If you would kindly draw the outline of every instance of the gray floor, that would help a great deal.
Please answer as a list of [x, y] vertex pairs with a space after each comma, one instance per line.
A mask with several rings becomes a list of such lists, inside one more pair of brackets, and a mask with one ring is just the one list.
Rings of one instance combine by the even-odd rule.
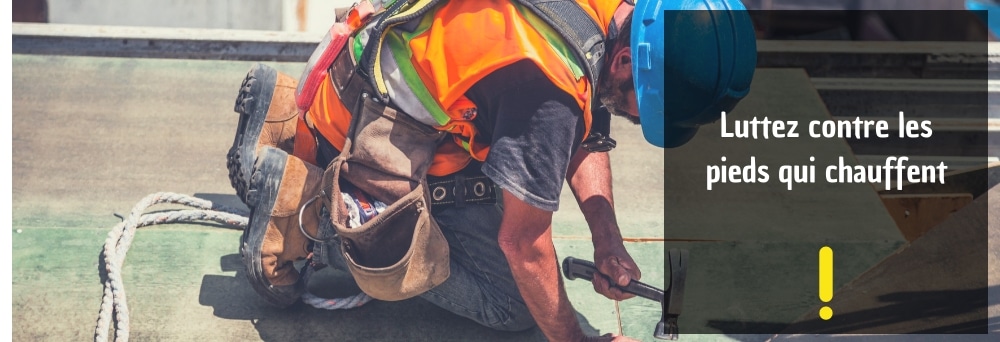
[[[102, 294], [97, 271], [98, 254], [110, 228], [120, 221], [112, 214], [125, 213], [142, 197], [161, 190], [189, 194], [227, 204], [238, 204], [227, 181], [224, 157], [236, 123], [232, 100], [250, 62], [102, 58], [13, 55], [13, 340], [90, 340]], [[753, 186], [730, 184], [711, 192], [704, 191], [705, 167], [726, 154], [735, 164], [755, 156], [760, 163], [794, 163], [813, 154], [850, 155], [847, 145], [838, 140], [785, 141], [780, 153], [757, 150], [755, 145], [718, 141], [718, 125], [707, 126], [693, 142], [682, 149], [664, 151], [644, 144], [637, 128], [617, 120], [612, 130], [620, 146], [613, 153], [617, 216], [629, 249], [643, 269], [643, 280], [657, 287], [667, 285], [663, 257], [665, 248], [688, 248], [692, 255], [681, 325], [684, 340], [762, 340], [771, 336], [734, 333], [747, 325], [766, 330], [769, 324], [788, 325], [822, 304], [815, 296], [815, 252], [826, 243], [846, 258], [838, 259], [836, 283], [839, 288], [906, 245], [870, 185], [809, 185], [790, 193], [778, 182]], [[496, 333], [451, 315], [423, 301], [375, 302], [351, 311], [326, 312], [298, 305], [286, 311], [269, 308], [247, 285], [237, 251], [238, 231], [203, 225], [166, 225], [139, 230], [123, 270], [131, 311], [131, 334], [135, 340], [543, 340], [537, 328], [521, 333]], [[759, 70], [752, 93], [734, 112], [734, 116], [766, 115], [802, 119], [827, 117], [822, 103], [801, 70]], [[659, 317], [659, 304], [638, 300], [615, 303], [594, 293], [589, 283], [568, 280], [567, 287], [582, 324], [590, 333], [623, 333], [648, 341]], [[589, 230], [567, 190], [553, 222], [559, 256], [592, 257]], [[294, 63], [274, 65], [296, 76], [303, 66]], [[788, 207], [807, 203], [813, 210], [789, 212]], [[849, 217], [865, 224], [846, 225], [837, 218]]]

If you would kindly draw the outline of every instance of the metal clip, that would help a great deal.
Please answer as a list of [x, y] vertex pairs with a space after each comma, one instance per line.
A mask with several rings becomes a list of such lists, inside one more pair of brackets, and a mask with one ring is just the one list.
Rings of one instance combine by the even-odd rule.
[[[314, 237], [307, 233], [304, 227], [302, 217], [304, 213], [305, 208], [315, 201], [321, 197], [318, 195], [309, 200], [303, 205], [300, 208], [298, 216], [298, 224], [301, 232], [306, 238], [315, 242], [323, 243], [328, 241], [326, 240], [322, 240], [316, 237]], [[333, 236], [336, 237], [336, 235]]]
[[595, 132], [590, 134], [586, 140], [580, 146], [590, 152], [608, 152], [616, 147], [616, 141], [609, 136], [607, 136], [598, 132]]

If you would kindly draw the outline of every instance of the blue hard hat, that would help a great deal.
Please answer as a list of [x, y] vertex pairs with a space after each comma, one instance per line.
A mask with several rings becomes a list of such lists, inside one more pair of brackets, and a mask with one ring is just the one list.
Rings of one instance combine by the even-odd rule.
[[731, 110], [748, 92], [756, 64], [756, 38], [749, 14], [739, 0], [669, 0], [665, 1], [637, 1], [634, 9], [630, 44], [633, 57], [632, 69], [642, 130], [647, 142], [660, 147], [677, 147], [692, 139], [700, 125], [717, 121], [723, 111]]

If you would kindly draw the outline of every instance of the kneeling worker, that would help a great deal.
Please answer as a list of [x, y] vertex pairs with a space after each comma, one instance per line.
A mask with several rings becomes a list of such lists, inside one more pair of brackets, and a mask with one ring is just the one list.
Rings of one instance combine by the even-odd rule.
[[[252, 212], [240, 246], [252, 287], [270, 303], [283, 307], [298, 301], [306, 286], [293, 261], [306, 259], [347, 271], [355, 261], [357, 241], [342, 241], [343, 234], [324, 234], [331, 218], [330, 195], [324, 178], [337, 173], [328, 169], [333, 163], [352, 173], [370, 164], [337, 164], [343, 150], [366, 145], [406, 150], [404, 138], [393, 129], [382, 142], [363, 141], [370, 132], [356, 135], [366, 124], [351, 119], [374, 107], [382, 117], [391, 117], [429, 135], [440, 134], [425, 165], [405, 159], [403, 169], [425, 177], [431, 213], [446, 242], [446, 279], [420, 290], [419, 296], [453, 313], [498, 330], [517, 331], [537, 326], [551, 341], [606, 340], [624, 337], [585, 337], [562, 285], [552, 238], [552, 213], [558, 209], [562, 182], [567, 181], [590, 227], [598, 270], [620, 286], [641, 277], [640, 269], [626, 250], [615, 218], [608, 153], [615, 143], [606, 136], [610, 113], [641, 125], [646, 140], [660, 147], [678, 147], [692, 138], [699, 125], [712, 122], [746, 95], [756, 62], [754, 31], [739, 0], [629, 1], [571, 1], [540, 4], [530, 1], [388, 1], [383, 9], [362, 1], [343, 20], [347, 39], [333, 38], [321, 45], [300, 82], [267, 66], [255, 65], [244, 80], [235, 109], [241, 116], [227, 163], [233, 187]], [[615, 301], [630, 298], [602, 277], [594, 277], [594, 290]], [[391, 202], [370, 191], [371, 196], [392, 206]], [[547, 11], [561, 16], [559, 21], [545, 15]], [[671, 11], [708, 8], [713, 11]]]

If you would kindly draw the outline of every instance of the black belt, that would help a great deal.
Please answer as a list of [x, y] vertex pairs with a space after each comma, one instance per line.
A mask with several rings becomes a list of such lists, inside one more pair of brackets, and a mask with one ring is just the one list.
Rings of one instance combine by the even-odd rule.
[[[459, 207], [469, 204], [497, 204], [497, 190], [494, 182], [480, 171], [481, 163], [474, 161], [469, 166], [454, 174], [441, 177], [427, 175], [432, 208]], [[313, 134], [318, 139], [317, 162], [321, 165], [327, 165], [340, 153], [317, 130], [313, 130]]]
[[494, 182], [479, 171], [480, 164], [474, 163], [458, 173], [443, 177], [427, 176], [428, 184], [432, 205], [432, 209], [436, 207], [460, 207], [470, 204], [497, 204], [497, 190]]

